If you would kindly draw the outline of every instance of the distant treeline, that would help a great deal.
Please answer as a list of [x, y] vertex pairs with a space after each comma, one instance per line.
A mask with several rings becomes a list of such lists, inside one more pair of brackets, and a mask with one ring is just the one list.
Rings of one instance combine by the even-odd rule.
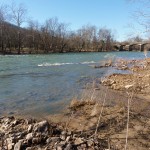
[[[86, 25], [75, 31], [71, 31], [68, 24], [60, 22], [57, 18], [51, 18], [45, 21], [45, 23], [41, 24], [36, 21], [30, 20], [26, 21], [26, 8], [22, 5], [17, 6], [13, 4], [10, 7], [4, 5], [0, 7], [0, 54], [12, 54], [33, 53], [37, 54], [40, 53], [71, 52], [95, 51], [111, 51], [113, 48], [114, 36], [111, 30], [104, 27], [102, 28], [98, 28], [92, 25]], [[24, 29], [22, 26], [25, 21], [29, 23]]]

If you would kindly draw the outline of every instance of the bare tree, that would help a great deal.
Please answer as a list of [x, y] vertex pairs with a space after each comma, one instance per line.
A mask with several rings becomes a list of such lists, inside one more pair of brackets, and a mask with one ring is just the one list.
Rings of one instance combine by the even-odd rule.
[[7, 12], [6, 14], [7, 10], [7, 6], [5, 5], [1, 5], [0, 8], [0, 41], [1, 41], [0, 45], [2, 54], [5, 54], [4, 47], [4, 34], [5, 24], [7, 16]]
[[99, 41], [101, 45], [101, 50], [104, 51], [104, 50], [109, 51], [112, 49], [112, 44], [114, 39], [114, 35], [113, 35], [111, 30], [104, 27], [104, 28], [99, 29], [98, 34]]
[[29, 47], [29, 53], [36, 52], [34, 53], [38, 53], [40, 41], [39, 30], [40, 30], [40, 26], [38, 22], [39, 21], [34, 21], [30, 19], [28, 22], [27, 32], [26, 35], [26, 39], [25, 37], [26, 41], [26, 46]]
[[68, 31], [67, 30], [68, 24], [62, 23], [60, 23], [58, 27], [57, 33], [58, 39], [57, 45], [58, 45], [59, 52], [63, 52], [65, 47], [67, 44], [67, 33]]
[[82, 39], [80, 40], [81, 42], [79, 43], [83, 43], [80, 45], [82, 46], [82, 50], [85, 51], [92, 51], [94, 49], [93, 46], [93, 40], [95, 40], [96, 42], [97, 36], [97, 30], [96, 26], [90, 25], [84, 25], [86, 26], [82, 26], [82, 28], [80, 28], [77, 32], [78, 36]]
[[[142, 28], [140, 31], [138, 27], [137, 32], [138, 30], [139, 34], [143, 35], [141, 34], [145, 35], [145, 33], [150, 33], [150, 8], [149, 10], [150, 6], [150, 0], [125, 0], [127, 1], [134, 5], [135, 4], [136, 4], [135, 6], [137, 7], [133, 8], [132, 19], [134, 19], [135, 24], [136, 24]], [[135, 31], [135, 26], [133, 25], [132, 24], [132, 29], [133, 27]]]
[[22, 41], [21, 33], [22, 29], [21, 31], [21, 25], [25, 22], [26, 18], [26, 16], [27, 10], [23, 4], [18, 5], [18, 6], [14, 3], [12, 3], [11, 8], [11, 20], [18, 28], [17, 32], [18, 42], [18, 54], [20, 54]]

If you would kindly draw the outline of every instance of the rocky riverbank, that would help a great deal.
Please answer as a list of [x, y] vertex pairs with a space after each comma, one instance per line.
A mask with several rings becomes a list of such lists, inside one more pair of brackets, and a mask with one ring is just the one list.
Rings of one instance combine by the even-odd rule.
[[148, 59], [136, 60], [121, 60], [115, 63], [113, 67], [114, 67], [119, 70], [127, 70], [131, 72], [128, 74], [118, 74], [116, 73], [103, 78], [102, 80], [102, 84], [106, 86], [108, 86], [112, 89], [124, 91], [127, 90], [131, 92], [132, 91], [136, 94], [149, 94], [150, 90], [150, 58], [146, 58]]
[[[12, 116], [8, 117], [0, 117], [0, 144], [1, 150], [109, 150], [120, 150], [124, 149], [125, 143], [126, 132], [127, 116], [127, 110], [125, 107], [115, 106], [112, 107], [108, 106], [104, 106], [94, 101], [82, 101], [74, 100], [71, 104], [68, 111], [63, 115], [61, 115], [61, 120], [63, 117], [63, 121], [51, 121], [52, 117], [47, 120], [38, 121], [32, 118], [16, 118]], [[130, 114], [129, 132], [128, 143], [128, 148], [135, 150], [147, 150], [150, 146], [149, 139], [150, 141], [150, 119], [139, 114], [131, 111]], [[55, 115], [56, 118], [60, 118], [60, 116]], [[100, 114], [101, 114], [100, 121], [98, 122]]]
[[107, 148], [107, 142], [104, 140], [97, 138], [94, 139], [86, 136], [81, 132], [74, 132], [66, 130], [59, 124], [55, 124], [47, 121], [46, 120], [38, 122], [37, 120], [33, 119], [19, 119], [12, 117], [1, 117], [0, 120], [0, 149], [3, 150], [33, 150], [53, 150], [51, 149], [61, 150], [88, 149], [105, 149], [106, 146]]

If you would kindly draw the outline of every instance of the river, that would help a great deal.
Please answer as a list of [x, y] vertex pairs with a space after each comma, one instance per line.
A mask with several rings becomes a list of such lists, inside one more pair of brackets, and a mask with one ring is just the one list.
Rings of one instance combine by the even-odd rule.
[[86, 83], [90, 82], [94, 80], [98, 77], [101, 77], [107, 74], [111, 74], [111, 69], [105, 68], [98, 69], [94, 69], [91, 65], [99, 64], [101, 61], [113, 58], [113, 59], [120, 58], [136, 59], [137, 58], [144, 58], [144, 54], [141, 52], [95, 52], [91, 53], [68, 53], [60, 54], [38, 55], [10, 55], [0, 56], [0, 115], [7, 114], [12, 114], [26, 115], [24, 114], [33, 115], [43, 115], [57, 113], [63, 110], [72, 98], [79, 96]]

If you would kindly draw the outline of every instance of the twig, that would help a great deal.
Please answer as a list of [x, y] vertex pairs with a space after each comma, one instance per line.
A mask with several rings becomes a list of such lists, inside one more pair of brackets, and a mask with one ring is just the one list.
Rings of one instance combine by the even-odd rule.
[[67, 129], [71, 120], [73, 114], [73, 110], [69, 118], [68, 117], [68, 121], [66, 123], [65, 131], [67, 131]]
[[125, 146], [125, 150], [127, 150], [128, 142], [128, 136], [129, 126], [130, 112], [130, 101], [132, 100], [133, 96], [133, 91], [131, 95], [128, 93], [129, 96], [132, 96], [130, 97], [128, 97], [128, 106], [127, 119], [127, 125], [126, 138]]
[[107, 91], [107, 87], [106, 90], [103, 102], [100, 114], [99, 115], [98, 121], [95, 132], [95, 138], [97, 135], [97, 133], [99, 125], [102, 115], [105, 103], [106, 99]]
[[93, 81], [93, 89], [91, 97], [90, 101], [91, 100], [92, 102], [95, 92], [95, 88], [94, 87], [95, 85], [95, 81]]
[[110, 143], [110, 139], [108, 137], [108, 150], [111, 150]]

